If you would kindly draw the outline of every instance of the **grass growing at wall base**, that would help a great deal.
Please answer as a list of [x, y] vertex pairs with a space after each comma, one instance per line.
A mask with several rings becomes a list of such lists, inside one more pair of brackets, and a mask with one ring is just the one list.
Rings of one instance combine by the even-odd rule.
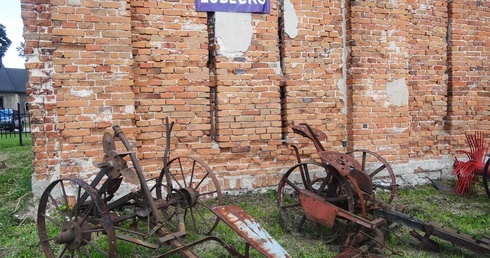
[[[14, 141], [0, 141], [0, 199], [2, 203], [0, 207], [0, 257], [43, 257], [37, 233], [37, 226], [34, 218], [38, 203], [31, 198], [32, 153], [30, 144], [21, 147]], [[439, 191], [430, 186], [401, 190], [399, 196], [395, 200], [395, 204], [403, 204], [406, 208], [404, 213], [426, 220], [459, 230], [464, 233], [480, 236], [484, 234], [490, 235], [490, 217], [487, 213], [490, 209], [490, 202], [480, 183], [477, 190], [478, 196], [471, 198], [462, 197]], [[342, 249], [342, 243], [332, 244], [324, 244], [320, 238], [310, 238], [301, 233], [284, 231], [280, 225], [281, 217], [277, 209], [274, 189], [262, 194], [251, 193], [240, 196], [232, 196], [224, 194], [224, 204], [237, 204], [243, 208], [249, 213], [295, 258], [307, 257], [316, 258], [335, 257]], [[475, 257], [476, 254], [444, 241], [433, 238], [441, 245], [442, 253], [435, 253], [430, 251], [418, 250], [416, 240], [409, 235], [409, 229], [402, 227], [393, 232], [385, 241], [389, 247], [401, 253], [403, 257]], [[166, 248], [154, 250], [117, 240], [118, 257], [152, 257], [170, 250]], [[243, 253], [245, 249], [245, 242], [234, 232], [221, 222], [218, 227], [212, 234], [221, 238]], [[221, 257], [230, 257], [220, 245], [214, 242], [207, 242], [192, 249], [202, 258]], [[184, 242], [192, 242], [203, 237], [190, 232]], [[257, 252], [253, 251], [251, 257], [260, 257]], [[26, 139], [26, 143], [30, 143], [30, 139]]]

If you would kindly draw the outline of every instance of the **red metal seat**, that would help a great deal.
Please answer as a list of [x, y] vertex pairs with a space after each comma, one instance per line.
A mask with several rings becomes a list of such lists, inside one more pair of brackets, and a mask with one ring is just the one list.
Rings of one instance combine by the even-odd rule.
[[468, 196], [475, 195], [475, 184], [477, 180], [476, 175], [483, 176], [484, 174], [485, 160], [490, 144], [490, 143], [485, 144], [484, 133], [478, 131], [474, 134], [469, 134], [465, 133], [466, 139], [470, 147], [470, 151], [462, 150], [455, 151], [458, 153], [463, 153], [467, 155], [468, 160], [464, 161], [460, 161], [455, 157], [453, 173], [457, 175], [457, 181], [452, 193]]

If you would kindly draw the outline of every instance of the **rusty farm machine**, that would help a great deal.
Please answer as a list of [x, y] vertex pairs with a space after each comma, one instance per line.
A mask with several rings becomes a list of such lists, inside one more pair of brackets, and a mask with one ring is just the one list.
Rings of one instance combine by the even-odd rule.
[[[284, 226], [292, 230], [301, 230], [323, 236], [324, 241], [332, 241], [341, 236], [348, 236], [344, 245], [345, 249], [336, 257], [362, 257], [376, 254], [381, 256], [402, 255], [384, 244], [385, 236], [394, 225], [401, 225], [412, 229], [411, 233], [419, 242], [419, 247], [438, 248], [437, 243], [430, 238], [436, 237], [468, 249], [480, 255], [490, 255], [490, 236], [484, 235], [480, 239], [437, 224], [420, 220], [402, 213], [404, 207], [392, 207], [391, 203], [396, 194], [397, 188], [395, 175], [390, 165], [379, 155], [368, 150], [356, 150], [345, 153], [325, 150], [320, 141], [327, 137], [324, 133], [305, 124], [301, 124], [292, 127], [294, 132], [309, 139], [314, 143], [320, 162], [302, 162], [297, 147], [293, 146], [297, 157], [297, 164], [290, 168], [283, 176], [278, 186], [277, 197], [277, 205], [280, 211]], [[374, 183], [374, 176], [385, 178], [381, 184]], [[379, 189], [384, 191], [375, 191]]]
[[[146, 179], [131, 145], [119, 127], [114, 125], [114, 136], [107, 132], [103, 137], [104, 158], [97, 166], [100, 170], [89, 183], [76, 178], [62, 178], [51, 182], [41, 196], [37, 216], [38, 232], [42, 249], [47, 257], [118, 257], [116, 243], [123, 241], [154, 249], [168, 247], [155, 257], [166, 257], [174, 254], [184, 257], [199, 257], [191, 248], [209, 241], [216, 242], [235, 257], [249, 257], [251, 247], [265, 257], [292, 257], [247, 212], [235, 205], [224, 206], [219, 183], [210, 168], [200, 160], [189, 156], [169, 157], [170, 140], [173, 124], [166, 119], [166, 146], [163, 158], [163, 168], [157, 177]], [[319, 140], [326, 138], [324, 133], [305, 124], [293, 127], [293, 131], [313, 141], [321, 162], [302, 162], [297, 148], [293, 146], [297, 157], [297, 164], [288, 169], [278, 185], [277, 204], [286, 229], [303, 230], [322, 234], [327, 241], [347, 235], [346, 248], [338, 257], [350, 257], [368, 254], [390, 255], [398, 253], [384, 245], [385, 234], [394, 223], [414, 229], [411, 234], [420, 240], [420, 246], [433, 246], [437, 244], [429, 237], [434, 236], [464, 247], [482, 255], [490, 255], [490, 238], [486, 236], [478, 239], [441, 226], [405, 215], [402, 210], [391, 206], [397, 190], [395, 174], [387, 162], [376, 153], [364, 149], [345, 153], [326, 151]], [[210, 234], [221, 220], [246, 242], [243, 254], [223, 240]], [[201, 238], [189, 243], [183, 240], [189, 232], [196, 232]], [[387, 182], [382, 185], [374, 184], [374, 176], [383, 176]], [[126, 191], [124, 182], [139, 185], [139, 189]], [[377, 194], [376, 188], [384, 188], [384, 194]], [[125, 151], [119, 151], [122, 145]]]
[[[164, 166], [158, 177], [147, 180], [139, 164], [136, 154], [120, 128], [114, 125], [114, 136], [107, 132], [103, 135], [103, 147], [105, 154], [102, 162], [96, 165], [101, 169], [90, 184], [75, 178], [64, 178], [53, 181], [42, 194], [38, 209], [37, 221], [40, 243], [44, 252], [47, 257], [118, 257], [125, 254], [117, 253], [116, 244], [121, 241], [128, 242], [153, 249], [168, 247], [155, 257], [165, 257], [176, 254], [182, 257], [198, 257], [191, 247], [210, 241], [217, 242], [234, 257], [249, 257], [251, 246], [266, 257], [291, 257], [247, 212], [235, 205], [223, 206], [222, 194], [217, 179], [209, 167], [200, 160], [189, 156], [169, 157], [170, 137], [173, 125], [166, 118], [166, 148], [164, 154]], [[217, 225], [221, 220], [239, 234], [246, 242], [243, 254], [223, 240], [209, 234]], [[141, 188], [117, 195], [124, 182], [138, 184]], [[190, 243], [183, 242], [184, 236], [189, 232], [201, 233], [202, 238]], [[125, 148], [123, 152], [117, 150], [117, 138]], [[132, 166], [128, 166], [125, 156], [129, 156]], [[212, 209], [206, 199], [214, 201]]]

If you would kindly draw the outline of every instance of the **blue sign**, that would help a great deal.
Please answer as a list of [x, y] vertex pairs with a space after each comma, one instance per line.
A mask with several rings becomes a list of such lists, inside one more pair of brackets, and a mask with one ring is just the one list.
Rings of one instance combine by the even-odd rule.
[[235, 12], [258, 13], [270, 13], [270, 0], [195, 0], [196, 8], [197, 11], [212, 12]]

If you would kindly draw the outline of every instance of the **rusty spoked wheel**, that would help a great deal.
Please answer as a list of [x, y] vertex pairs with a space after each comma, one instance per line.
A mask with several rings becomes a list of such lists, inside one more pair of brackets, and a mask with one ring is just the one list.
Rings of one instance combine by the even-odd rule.
[[288, 231], [301, 231], [312, 237], [319, 237], [326, 242], [331, 242], [343, 235], [351, 223], [341, 218], [336, 219], [332, 228], [330, 228], [315, 222], [307, 220], [300, 203], [298, 194], [301, 190], [305, 189], [321, 196], [327, 201], [341, 208], [351, 212], [354, 210], [355, 206], [351, 189], [346, 180], [331, 166], [317, 162], [310, 162], [306, 163], [299, 163], [290, 168], [283, 176], [278, 186], [277, 195], [277, 205], [281, 215], [282, 223], [283, 228]]
[[345, 153], [354, 157], [360, 164], [363, 171], [367, 173], [372, 180], [376, 177], [380, 179], [384, 183], [377, 183], [373, 181], [373, 185], [375, 190], [379, 190], [383, 189], [385, 191], [377, 191], [376, 199], [377, 199], [385, 203], [390, 204], [396, 195], [397, 190], [396, 179], [395, 175], [391, 167], [386, 160], [376, 153], [368, 150], [359, 149]]
[[222, 195], [219, 183], [216, 177], [210, 168], [202, 161], [196, 158], [188, 156], [183, 156], [174, 158], [169, 161], [167, 170], [163, 169], [156, 183], [156, 197], [167, 201], [169, 206], [161, 209], [164, 217], [170, 226], [175, 230], [182, 231], [184, 223], [186, 229], [190, 229], [194, 232], [200, 234], [208, 234], [212, 232], [219, 222], [219, 218], [209, 209], [214, 206], [218, 206], [223, 204]]
[[83, 181], [78, 179], [60, 179], [51, 183], [42, 194], [39, 205], [37, 217], [38, 231], [41, 245], [47, 258], [60, 257], [116, 257], [116, 240], [114, 227], [106, 205], [101, 199], [96, 190]]

